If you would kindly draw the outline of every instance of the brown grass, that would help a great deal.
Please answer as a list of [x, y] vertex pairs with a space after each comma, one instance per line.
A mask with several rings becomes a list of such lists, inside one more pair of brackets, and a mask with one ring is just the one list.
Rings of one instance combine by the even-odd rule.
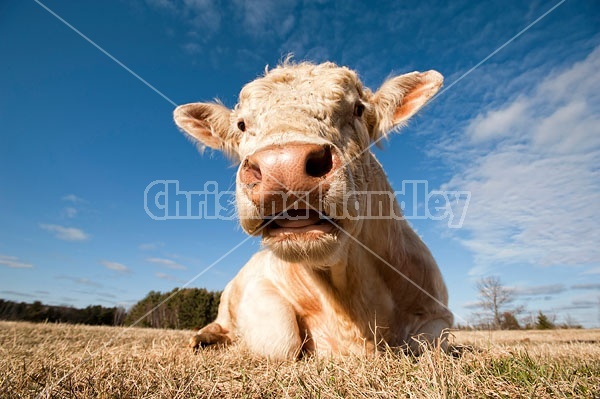
[[272, 362], [254, 357], [235, 347], [219, 350], [205, 350], [194, 356], [185, 345], [191, 333], [182, 331], [0, 322], [0, 396], [8, 398], [49, 397], [65, 398], [114, 397], [142, 398], [225, 397], [371, 398], [554, 397], [579, 397], [598, 398], [600, 394], [600, 330], [568, 330], [513, 332], [456, 332], [455, 342], [474, 346], [474, 350], [466, 352], [458, 359], [433, 350], [418, 358], [388, 353], [368, 358], [351, 357], [342, 359], [312, 358], [294, 362]]

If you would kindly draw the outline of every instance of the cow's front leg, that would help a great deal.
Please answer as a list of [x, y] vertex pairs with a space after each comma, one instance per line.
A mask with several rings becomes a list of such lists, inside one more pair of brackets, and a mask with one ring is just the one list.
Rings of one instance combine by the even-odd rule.
[[300, 353], [302, 344], [296, 316], [293, 308], [277, 291], [269, 281], [252, 281], [246, 286], [238, 308], [237, 326], [238, 332], [242, 340], [253, 353], [274, 359], [297, 359]]
[[207, 325], [198, 331], [199, 332], [190, 338], [189, 346], [192, 347], [195, 351], [201, 348], [211, 346], [227, 345], [231, 343], [231, 340], [228, 336], [228, 331], [216, 321]]
[[195, 335], [190, 338], [189, 345], [195, 351], [201, 348], [212, 346], [224, 346], [232, 343], [235, 337], [234, 325], [230, 317], [231, 298], [231, 294], [233, 283], [229, 283], [225, 288], [221, 296], [218, 312], [216, 320], [200, 329]]

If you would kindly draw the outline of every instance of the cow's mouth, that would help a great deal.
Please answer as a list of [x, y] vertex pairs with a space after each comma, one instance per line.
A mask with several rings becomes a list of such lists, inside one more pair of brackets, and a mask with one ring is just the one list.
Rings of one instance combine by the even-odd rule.
[[290, 209], [281, 214], [277, 214], [263, 219], [262, 244], [271, 250], [279, 258], [288, 262], [303, 262], [307, 264], [317, 264], [321, 266], [331, 263], [333, 259], [338, 257], [345, 241], [341, 234], [343, 227], [342, 220], [335, 219], [314, 210], [304, 209], [294, 210]]
[[337, 230], [336, 226], [332, 223], [332, 220], [325, 215], [311, 209], [290, 209], [285, 212], [276, 216], [270, 216], [264, 219], [265, 230], [264, 231], [264, 238], [269, 237], [275, 239], [300, 238], [300, 237], [311, 238], [317, 238], [324, 234], [334, 234]]

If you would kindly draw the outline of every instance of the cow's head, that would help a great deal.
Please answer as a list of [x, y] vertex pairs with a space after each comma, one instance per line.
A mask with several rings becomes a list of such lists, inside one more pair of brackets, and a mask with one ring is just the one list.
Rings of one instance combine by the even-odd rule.
[[355, 72], [328, 62], [320, 65], [287, 63], [268, 72], [262, 77], [246, 85], [240, 93], [239, 102], [232, 111], [219, 103], [195, 103], [179, 106], [173, 115], [178, 126], [202, 145], [223, 151], [240, 164], [237, 174], [237, 206], [241, 225], [248, 234], [263, 236], [263, 244], [284, 260], [324, 265], [334, 262], [344, 250], [349, 234], [356, 234], [361, 228], [361, 214], [364, 204], [359, 193], [366, 191], [368, 179], [385, 179], [383, 174], [373, 175], [372, 163], [376, 162], [369, 151], [369, 145], [399, 126], [418, 111], [441, 87], [443, 79], [437, 71], [415, 72], [391, 78], [375, 93], [363, 87]]

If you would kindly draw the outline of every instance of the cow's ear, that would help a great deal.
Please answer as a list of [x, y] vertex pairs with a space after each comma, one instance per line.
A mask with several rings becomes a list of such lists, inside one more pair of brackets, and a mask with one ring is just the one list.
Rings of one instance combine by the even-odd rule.
[[237, 157], [237, 143], [234, 136], [229, 133], [231, 110], [221, 104], [215, 103], [192, 103], [179, 106], [174, 110], [174, 119], [178, 127], [198, 142], [201, 148], [208, 147], [223, 151], [229, 156], [234, 158]]
[[377, 140], [392, 130], [399, 127], [425, 105], [430, 98], [439, 90], [443, 83], [443, 76], [435, 70], [424, 72], [414, 72], [395, 77], [387, 80], [373, 96], [371, 100], [372, 107], [367, 117], [371, 139]]

